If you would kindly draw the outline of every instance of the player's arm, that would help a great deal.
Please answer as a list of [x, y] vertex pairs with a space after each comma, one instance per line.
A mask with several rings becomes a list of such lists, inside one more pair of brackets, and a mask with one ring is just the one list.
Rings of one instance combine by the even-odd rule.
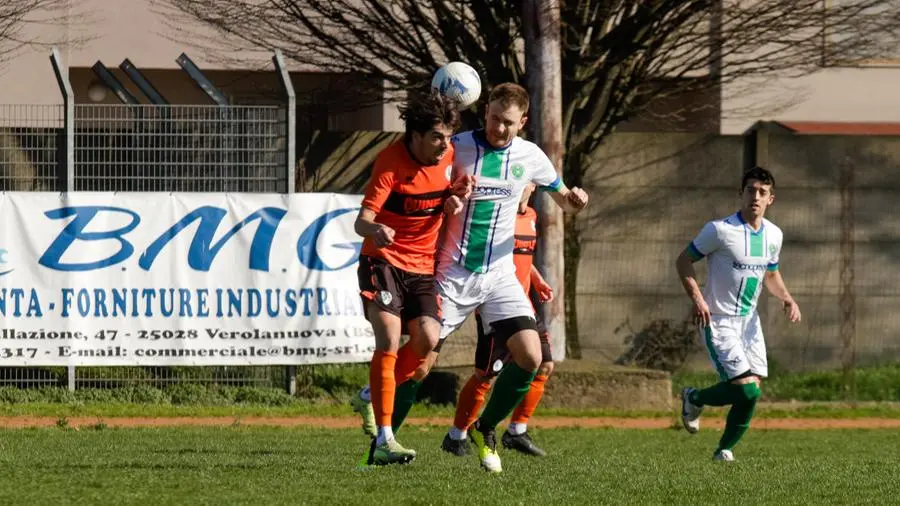
[[555, 167], [543, 151], [538, 150], [531, 153], [536, 163], [535, 173], [532, 181], [541, 189], [548, 190], [553, 201], [567, 214], [576, 214], [586, 207], [588, 200], [588, 195], [583, 189], [575, 187], [571, 188], [566, 187], [557, 173]]
[[715, 227], [712, 223], [707, 223], [696, 238], [680, 253], [675, 263], [676, 270], [684, 290], [692, 301], [695, 323], [705, 326], [709, 326], [711, 318], [710, 310], [703, 297], [693, 264], [699, 261], [718, 247], [718, 236]]
[[375, 222], [377, 214], [369, 208], [363, 207], [360, 211], [354, 224], [354, 229], [358, 235], [366, 238], [371, 237], [377, 246], [382, 247], [392, 244], [395, 233], [393, 229], [385, 225]]
[[553, 300], [553, 291], [551, 287], [542, 276], [536, 266], [532, 264], [531, 268], [530, 277], [531, 284], [533, 288], [538, 294], [540, 302], [548, 302]]
[[358, 215], [354, 223], [354, 230], [361, 236], [367, 238], [371, 237], [379, 248], [393, 243], [394, 230], [387, 226], [376, 222], [376, 218], [386, 200], [390, 194], [394, 184], [394, 172], [379, 158], [375, 163], [371, 180], [368, 186]]
[[788, 318], [791, 322], [799, 322], [801, 319], [801, 313], [799, 307], [787, 289], [782, 276], [776, 265], [775, 268], [770, 267], [765, 274], [764, 283], [770, 293], [775, 297], [782, 301], [785, 313]]
[[676, 260], [676, 269], [684, 289], [687, 294], [693, 301], [702, 300], [703, 296], [696, 278], [696, 271], [693, 264], [700, 259], [695, 260], [695, 256], [690, 251], [690, 246], [683, 250]]
[[556, 190], [550, 192], [550, 195], [553, 200], [565, 213], [574, 215], [578, 213], [586, 207], [589, 198], [586, 192], [582, 189], [577, 187], [567, 188], [564, 183], [560, 182]]

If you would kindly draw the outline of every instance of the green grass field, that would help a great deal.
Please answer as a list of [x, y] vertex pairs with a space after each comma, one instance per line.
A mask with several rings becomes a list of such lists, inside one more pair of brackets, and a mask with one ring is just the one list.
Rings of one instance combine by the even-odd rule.
[[366, 445], [359, 431], [235, 427], [226, 428], [96, 429], [92, 430], [36, 429], [0, 431], [0, 504], [453, 504], [775, 504], [818, 504], [895, 503], [900, 487], [895, 471], [898, 460], [897, 435], [895, 431], [751, 431], [736, 451], [737, 463], [712, 462], [709, 457], [720, 433], [711, 430], [694, 436], [675, 430], [581, 430], [575, 429], [536, 431], [535, 436], [552, 454], [540, 460], [503, 452], [504, 474], [492, 477], [479, 469], [476, 457], [460, 458], [442, 453], [438, 447], [445, 429], [412, 427], [400, 433], [402, 442], [419, 450], [419, 458], [414, 464], [358, 472], [354, 465]]

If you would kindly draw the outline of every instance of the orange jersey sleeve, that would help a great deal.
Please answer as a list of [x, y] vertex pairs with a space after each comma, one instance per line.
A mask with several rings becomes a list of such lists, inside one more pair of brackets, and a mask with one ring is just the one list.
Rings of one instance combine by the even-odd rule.
[[390, 195], [394, 186], [396, 179], [396, 165], [390, 162], [389, 157], [382, 152], [376, 159], [374, 165], [370, 182], [366, 189], [362, 203], [362, 207], [369, 209], [377, 214], [381, 211], [385, 202]]

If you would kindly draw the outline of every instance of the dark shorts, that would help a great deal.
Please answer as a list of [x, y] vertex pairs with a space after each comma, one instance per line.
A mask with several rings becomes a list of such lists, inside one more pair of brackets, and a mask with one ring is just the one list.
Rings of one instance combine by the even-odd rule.
[[[511, 359], [511, 355], [505, 343], [510, 336], [508, 332], [495, 332], [486, 333], [480, 315], [476, 314], [476, 323], [478, 334], [475, 356], [475, 368], [482, 372], [484, 376], [489, 378], [497, 375]], [[553, 361], [548, 331], [542, 329], [545, 327], [538, 322], [537, 327], [540, 340], [542, 357], [541, 363]]]
[[368, 304], [374, 304], [380, 309], [400, 317], [404, 324], [421, 316], [429, 316], [440, 322], [441, 318], [440, 303], [434, 276], [407, 272], [392, 265], [383, 259], [361, 255], [359, 259], [358, 274], [359, 287], [367, 317]]

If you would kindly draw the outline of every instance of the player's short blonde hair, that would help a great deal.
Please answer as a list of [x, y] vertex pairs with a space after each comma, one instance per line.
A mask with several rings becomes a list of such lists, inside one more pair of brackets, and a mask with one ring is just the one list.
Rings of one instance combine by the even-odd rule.
[[514, 105], [518, 107], [522, 111], [524, 116], [528, 113], [530, 102], [529, 95], [525, 88], [515, 83], [502, 83], [491, 90], [489, 97], [489, 102], [499, 101], [504, 108]]

